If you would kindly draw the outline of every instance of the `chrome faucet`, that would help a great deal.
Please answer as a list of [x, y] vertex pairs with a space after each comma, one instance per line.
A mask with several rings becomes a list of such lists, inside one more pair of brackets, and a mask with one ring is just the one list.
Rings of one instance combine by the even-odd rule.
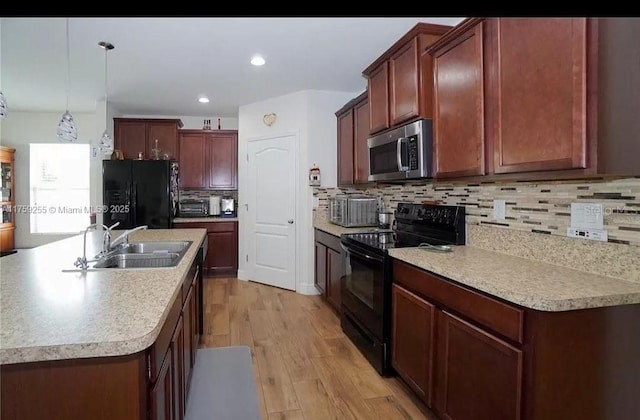
[[111, 232], [115, 227], [119, 226], [120, 222], [116, 222], [116, 223], [106, 229], [103, 238], [103, 247], [102, 251], [100, 255], [103, 255], [111, 251]]
[[[83, 270], [88, 270], [88, 263], [93, 261], [88, 261], [86, 257], [86, 236], [89, 230], [100, 227], [102, 229], [109, 231], [108, 227], [104, 225], [99, 223], [95, 223], [88, 226], [85, 230], [83, 236], [83, 253], [82, 257], [78, 257], [74, 264], [75, 267], [79, 267]], [[103, 247], [104, 245], [104, 239], [103, 241]]]
[[139, 226], [132, 229], [127, 230], [119, 236], [112, 241], [111, 242], [111, 248], [115, 247], [118, 242], [122, 240], [124, 245], [128, 244], [128, 238], [130, 234], [136, 231], [143, 230], [145, 230], [149, 227], [146, 225], [141, 225], [143, 226]]

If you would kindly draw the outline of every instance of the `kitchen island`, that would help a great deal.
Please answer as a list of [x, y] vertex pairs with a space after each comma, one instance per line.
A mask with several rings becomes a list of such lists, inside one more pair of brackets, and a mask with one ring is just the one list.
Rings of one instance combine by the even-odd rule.
[[[62, 272], [73, 268], [73, 261], [82, 254], [82, 235], [4, 257], [1, 263], [1, 317], [0, 346], [2, 419], [57, 418], [175, 418], [184, 407], [198, 339], [198, 282], [201, 263], [197, 257], [206, 235], [205, 229], [141, 230], [130, 235], [130, 242], [153, 241], [193, 241], [178, 265], [172, 268], [136, 269], [111, 269], [83, 272]], [[101, 248], [102, 233], [90, 232], [87, 236], [87, 256], [96, 255]]]

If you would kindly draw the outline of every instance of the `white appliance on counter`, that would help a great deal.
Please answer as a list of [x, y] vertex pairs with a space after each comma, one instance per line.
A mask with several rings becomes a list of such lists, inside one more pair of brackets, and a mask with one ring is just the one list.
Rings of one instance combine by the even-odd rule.
[[220, 216], [221, 212], [221, 196], [211, 195], [209, 198], [209, 215], [212, 216]]

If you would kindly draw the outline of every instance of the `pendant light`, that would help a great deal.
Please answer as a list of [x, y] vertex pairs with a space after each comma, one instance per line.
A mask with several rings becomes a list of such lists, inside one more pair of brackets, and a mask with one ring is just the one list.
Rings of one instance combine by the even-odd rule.
[[[108, 51], [114, 49], [114, 45], [108, 42], [103, 41], [98, 44], [105, 52], [105, 65], [104, 78], [105, 100], [105, 105], [108, 106], [108, 77], [107, 79], [108, 71]], [[114, 142], [112, 138], [108, 132], [108, 126], [104, 131], [101, 137], [100, 142], [99, 149], [102, 154], [109, 154], [113, 153], [114, 147]]]
[[75, 142], [77, 139], [77, 129], [73, 118], [69, 111], [70, 77], [70, 62], [69, 29], [69, 18], [66, 18], [66, 41], [67, 75], [66, 105], [66, 111], [62, 116], [57, 129], [57, 135], [59, 140], [63, 142]]

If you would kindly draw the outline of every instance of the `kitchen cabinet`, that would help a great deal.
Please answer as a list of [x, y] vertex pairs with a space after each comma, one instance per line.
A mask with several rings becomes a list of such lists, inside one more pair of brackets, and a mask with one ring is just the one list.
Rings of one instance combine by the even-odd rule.
[[14, 242], [15, 231], [15, 149], [7, 147], [0, 146], [0, 186], [1, 190], [0, 199], [0, 206], [1, 210], [0, 221], [0, 252], [9, 251], [15, 249], [15, 240]]
[[173, 419], [178, 420], [183, 419], [186, 408], [184, 365], [184, 315], [181, 315], [176, 326], [170, 345], [170, 353], [172, 357], [173, 373]]
[[452, 27], [446, 26], [422, 23], [418, 23], [367, 68], [362, 73], [368, 80], [369, 107], [370, 119], [370, 135], [391, 127], [395, 127], [415, 119], [432, 117], [432, 107], [430, 103], [432, 99], [432, 70], [431, 57], [424, 54], [426, 49]]
[[205, 274], [209, 276], [235, 276], [238, 268], [238, 221], [217, 221], [215, 222], [201, 222], [175, 223], [173, 228], [203, 228], [207, 230], [208, 251], [204, 264]]
[[438, 315], [439, 334], [438, 339], [438, 369], [436, 409], [445, 417], [453, 420], [473, 418], [510, 419], [521, 419], [522, 371], [522, 351], [509, 344], [445, 311], [441, 311]]
[[636, 41], [640, 32], [635, 21], [628, 19], [565, 18], [472, 18], [464, 21], [426, 50], [434, 57], [434, 163], [437, 178], [448, 178], [487, 175], [496, 180], [574, 179], [600, 175], [621, 175], [632, 176], [640, 174], [640, 166], [630, 157], [640, 155], [640, 144], [625, 134], [640, 129], [640, 123], [631, 110], [640, 108], [640, 97], [631, 93], [640, 90], [640, 72], [628, 72], [630, 57], [640, 55], [640, 46]]
[[432, 385], [435, 330], [435, 306], [423, 299], [394, 283], [392, 287], [392, 366], [413, 390], [430, 406], [432, 405]]
[[188, 129], [180, 131], [180, 189], [215, 190], [237, 190], [237, 149], [238, 145], [237, 130], [199, 130]]
[[153, 150], [156, 147], [155, 140], [158, 140], [159, 157], [162, 159], [165, 153], [172, 159], [179, 159], [178, 131], [183, 125], [180, 119], [151, 119], [129, 118], [114, 118], [114, 148], [122, 151], [125, 159], [137, 159], [141, 152], [146, 160], [154, 157]]
[[[392, 294], [392, 364], [400, 376], [428, 406], [443, 418], [455, 420], [473, 418], [541, 420], [552, 418], [598, 420], [605, 412], [610, 419], [626, 419], [640, 417], [640, 402], [637, 398], [637, 373], [640, 369], [640, 362], [635, 355], [640, 349], [640, 337], [628, 333], [640, 329], [640, 304], [553, 312], [540, 311], [520, 307], [394, 259]], [[602, 377], [616, 378], [616, 393], [602, 392]], [[601, 361], [616, 354], [616, 363], [603, 365]], [[566, 351], [577, 347], [581, 351]]]
[[195, 320], [193, 314], [195, 306], [194, 289], [190, 288], [184, 301], [182, 312], [185, 332], [183, 343], [183, 363], [184, 385], [185, 391], [189, 389], [191, 376], [192, 376], [192, 368], [194, 364], [195, 349], [197, 348], [197, 344], [194, 339], [194, 332], [196, 329]]
[[158, 376], [150, 394], [151, 404], [151, 418], [155, 420], [170, 420], [174, 419], [174, 405], [173, 392], [174, 394], [173, 381], [174, 367], [172, 361], [171, 349], [169, 348], [163, 363], [161, 366]]
[[345, 274], [345, 258], [340, 245], [340, 238], [316, 229], [315, 232], [315, 278], [314, 283], [328, 303], [337, 311], [340, 312], [341, 302], [341, 286], [342, 278]]
[[369, 104], [366, 92], [349, 102], [338, 111], [336, 113], [338, 129], [337, 137], [338, 145], [338, 185], [345, 186], [367, 183], [369, 174], [368, 150], [367, 141], [369, 134]]
[[479, 175], [485, 175], [485, 157], [483, 76], [482, 21], [475, 26], [471, 28], [434, 54], [434, 75], [435, 79], [434, 100], [434, 165], [435, 177], [440, 178]]
[[328, 289], [327, 286], [327, 252], [328, 248], [320, 242], [316, 241], [315, 244], [315, 268], [314, 283], [315, 287], [319, 289], [323, 296], [326, 295]]
[[190, 132], [180, 132], [180, 151], [181, 149], [179, 164], [179, 183], [181, 189], [198, 188], [202, 188], [205, 182], [206, 165], [205, 160], [205, 138], [202, 132]]

